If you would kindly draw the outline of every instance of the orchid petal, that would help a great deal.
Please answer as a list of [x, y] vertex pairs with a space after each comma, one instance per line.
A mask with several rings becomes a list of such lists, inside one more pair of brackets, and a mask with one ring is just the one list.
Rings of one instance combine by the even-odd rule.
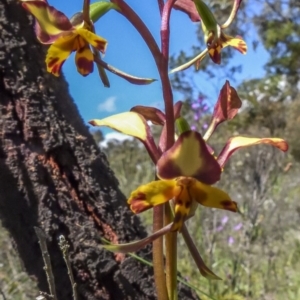
[[106, 49], [107, 43], [107, 41], [103, 38], [84, 28], [78, 28], [77, 30], [76, 28], [76, 33], [79, 35], [86, 41], [91, 45], [101, 52], [104, 53]]
[[225, 47], [223, 46], [228, 45], [234, 48], [240, 52], [240, 53], [245, 54], [247, 53], [247, 45], [245, 41], [240, 37], [239, 36], [235, 37], [233, 37], [223, 34], [222, 39], [222, 47]]
[[230, 14], [230, 15], [226, 21], [221, 27], [223, 29], [227, 28], [231, 24], [235, 17], [242, 1], [243, 0], [234, 0], [234, 2], [232, 10]]
[[193, 177], [202, 182], [208, 184], [212, 184], [220, 179], [221, 169], [214, 156], [212, 156], [207, 148], [206, 144], [201, 136], [198, 132], [190, 131], [186, 131], [180, 135], [174, 145], [161, 156], [157, 163], [157, 176], [161, 179], [171, 179], [182, 176]]
[[100, 1], [90, 4], [89, 8], [89, 12], [90, 18], [93, 22], [94, 23], [97, 21], [110, 10], [113, 9], [120, 11], [120, 9], [117, 4], [105, 1]]
[[192, 216], [190, 214], [191, 207], [193, 206], [193, 211], [195, 212], [197, 206], [193, 205], [193, 200], [192, 196], [190, 192], [190, 187], [194, 185], [196, 181], [194, 178], [184, 177], [178, 177], [180, 178], [176, 178], [176, 187], [173, 192], [175, 197], [174, 196], [175, 208], [174, 223], [171, 230], [174, 231], [180, 231], [184, 222], [188, 216]]
[[247, 50], [247, 46], [245, 42], [242, 38], [238, 37], [233, 37], [226, 35], [222, 33], [220, 38], [215, 44], [210, 47], [208, 51], [210, 57], [214, 63], [219, 64], [221, 63], [221, 50], [227, 46], [231, 46], [243, 54], [246, 54]]
[[149, 126], [143, 116], [135, 112], [124, 112], [126, 113], [117, 114], [106, 118], [101, 120], [94, 119], [88, 122], [93, 126], [106, 126], [125, 134], [131, 136], [135, 137], [142, 141], [150, 156], [154, 163], [157, 161], [161, 154], [157, 147], [155, 143]]
[[148, 78], [137, 77], [126, 73], [110, 65], [105, 62], [100, 58], [95, 56], [94, 59], [97, 64], [101, 66], [107, 70], [124, 79], [133, 84], [140, 85], [145, 85], [150, 84], [155, 81], [156, 81], [156, 79]]
[[61, 68], [66, 59], [68, 58], [71, 53], [74, 49], [74, 44], [76, 37], [76, 35], [72, 34], [70, 34], [66, 36], [62, 36], [55, 41], [55, 43], [50, 46], [47, 53], [46, 57], [46, 61], [47, 71], [51, 73], [56, 76], [60, 75]]
[[155, 206], [165, 203], [173, 198], [176, 190], [176, 182], [173, 180], [157, 180], [159, 181], [154, 181], [147, 184], [139, 187], [134, 191], [131, 194], [127, 202], [130, 206], [130, 209], [135, 213], [139, 213], [148, 209]]
[[196, 69], [198, 69], [198, 67], [200, 63], [204, 58], [207, 53], [208, 53], [208, 49], [207, 48], [198, 55], [189, 61], [173, 69], [169, 72], [171, 74], [180, 71], [184, 70], [190, 67], [196, 63], [197, 63]]
[[222, 48], [226, 47], [228, 45], [221, 45], [220, 43], [216, 43], [214, 46], [214, 47], [209, 48], [208, 52], [211, 59], [215, 64], [220, 64], [221, 62], [221, 52]]
[[207, 267], [202, 258], [197, 248], [194, 243], [194, 242], [189, 233], [185, 225], [183, 225], [182, 230], [182, 234], [186, 244], [198, 268], [202, 276], [208, 279], [215, 280], [220, 280], [222, 279], [215, 274]]
[[119, 244], [101, 245], [100, 247], [110, 251], [112, 252], [123, 253], [135, 252], [139, 250], [152, 242], [163, 235], [167, 233], [171, 230], [173, 223], [171, 223], [166, 226], [147, 237], [141, 240], [136, 241], [134, 242], [123, 244]]
[[261, 144], [268, 144], [278, 148], [279, 149], [285, 153], [288, 149], [288, 145], [286, 141], [280, 138], [251, 138], [239, 136], [237, 136], [229, 139], [219, 155], [217, 159], [218, 162], [222, 168], [233, 153], [238, 149], [254, 145]]
[[93, 47], [94, 59], [95, 60], [98, 71], [99, 76], [105, 88], [106, 87], [110, 87], [110, 83], [107, 75], [105, 70], [101, 65], [96, 62], [97, 60], [101, 60], [101, 56], [99, 51]]
[[197, 10], [195, 4], [193, 0], [176, 0], [173, 6], [173, 8], [181, 11], [187, 14], [193, 23], [194, 22], [198, 22], [201, 20]]
[[145, 142], [150, 134], [151, 136], [150, 128], [143, 116], [135, 112], [126, 112], [124, 113], [116, 114], [100, 120], [97, 119], [89, 121], [90, 124], [94, 126], [105, 126], [125, 134], [131, 136], [135, 137]]
[[78, 72], [82, 75], [85, 76], [93, 72], [94, 55], [93, 54], [90, 49], [89, 45], [85, 45], [87, 46], [80, 48], [82, 49], [77, 50], [75, 58], [76, 63]]
[[190, 193], [194, 200], [198, 202], [200, 204], [207, 207], [222, 209], [227, 210], [234, 212], [238, 212], [237, 203], [233, 201], [232, 201], [229, 195], [225, 192], [220, 189], [201, 183], [203, 182], [196, 181], [195, 182], [190, 188]]
[[151, 121], [153, 124], [157, 125], [161, 125], [163, 126], [165, 122], [165, 114], [160, 110], [154, 107], [143, 106], [139, 105], [140, 106], [135, 106], [130, 109], [130, 111], [132, 111], [138, 113], [144, 117], [147, 121]]
[[208, 37], [211, 33], [213, 35], [215, 39], [218, 39], [220, 34], [220, 27], [217, 22], [213, 14], [207, 5], [201, 0], [194, 0], [195, 5], [199, 15], [201, 19], [201, 24], [204, 32], [205, 40], [206, 44], [207, 42]]
[[229, 81], [226, 81], [221, 90], [219, 95], [218, 100], [214, 108], [212, 119], [208, 129], [205, 134], [203, 138], [206, 142], [207, 141], [218, 125], [227, 120], [230, 120], [234, 118], [242, 104], [242, 103], [235, 89], [231, 87]]
[[37, 37], [41, 43], [50, 43], [54, 41], [50, 38], [57, 38], [61, 34], [72, 30], [72, 25], [69, 20], [64, 14], [48, 4], [46, 0], [38, 1], [39, 0], [31, 1], [25, 1], [23, 0], [21, 5], [35, 17], [37, 22], [36, 29]]

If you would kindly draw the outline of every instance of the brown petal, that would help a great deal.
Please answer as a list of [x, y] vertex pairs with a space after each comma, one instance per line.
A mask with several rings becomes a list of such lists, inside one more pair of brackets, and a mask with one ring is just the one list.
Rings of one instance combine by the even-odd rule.
[[226, 81], [221, 90], [219, 94], [218, 100], [214, 108], [213, 115], [210, 126], [204, 136], [204, 140], [207, 141], [218, 125], [227, 120], [230, 120], [234, 118], [242, 104], [242, 103], [235, 89], [231, 87], [229, 81]]
[[218, 163], [207, 147], [205, 142], [199, 133], [194, 131], [187, 131], [181, 134], [173, 146], [161, 156], [157, 163], [157, 176], [162, 179], [173, 179], [181, 176], [192, 177], [206, 184], [212, 184], [216, 182], [220, 179], [221, 169]]
[[144, 117], [147, 121], [151, 121], [153, 124], [157, 125], [161, 125], [163, 126], [165, 122], [165, 114], [160, 110], [154, 107], [142, 106], [135, 106], [131, 108], [130, 111], [138, 113]]
[[174, 8], [181, 11], [185, 13], [190, 17], [191, 21], [195, 22], [199, 22], [201, 20], [195, 5], [193, 1], [191, 0], [177, 0], [174, 5], [173, 8]]

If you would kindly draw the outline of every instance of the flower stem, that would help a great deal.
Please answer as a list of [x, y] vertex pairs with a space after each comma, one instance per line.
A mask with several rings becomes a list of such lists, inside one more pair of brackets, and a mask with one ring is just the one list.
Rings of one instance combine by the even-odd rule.
[[171, 86], [168, 74], [169, 48], [170, 28], [170, 18], [172, 7], [176, 0], [169, 0], [165, 3], [162, 15], [161, 26], [161, 31], [160, 29], [161, 37], [161, 63], [159, 68], [159, 72], [161, 79], [163, 91], [163, 96], [165, 104], [166, 123], [167, 135], [166, 148], [169, 149], [173, 145], [174, 141], [174, 123], [173, 100], [173, 95]]
[[164, 0], [158, 0], [158, 4], [161, 17], [162, 16], [164, 5]]
[[[176, 300], [178, 299], [177, 294], [177, 236], [177, 232], [171, 232], [167, 234], [166, 234], [165, 238], [166, 260], [166, 281], [169, 298], [171, 300]], [[165, 203], [165, 218], [164, 220], [166, 225], [172, 222], [173, 220], [173, 214], [169, 203]]]
[[[168, 73], [169, 53], [170, 25], [170, 18], [172, 7], [176, 0], [168, 0], [163, 7], [160, 32], [161, 36], [161, 63], [159, 67], [159, 72], [162, 84], [164, 102], [165, 106], [166, 124], [166, 148], [164, 151], [169, 149], [174, 143], [174, 132], [175, 134], [174, 123], [173, 95]], [[170, 300], [177, 300], [177, 232], [167, 233], [165, 238], [166, 252], [166, 275], [168, 295]], [[165, 225], [169, 224], [173, 218], [171, 209], [169, 203], [165, 203]]]
[[[168, 295], [166, 283], [166, 279], [164, 271], [164, 266], [163, 245], [163, 236], [153, 242], [153, 259], [154, 277], [157, 293], [157, 300], [169, 300]], [[163, 226], [164, 205], [160, 205], [153, 208], [153, 232], [160, 230]]]

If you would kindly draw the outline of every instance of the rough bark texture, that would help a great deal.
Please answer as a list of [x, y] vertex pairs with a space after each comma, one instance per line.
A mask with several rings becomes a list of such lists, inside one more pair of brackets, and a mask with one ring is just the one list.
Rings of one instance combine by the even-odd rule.
[[[106, 159], [97, 147], [78, 113], [77, 109], [68, 93], [68, 88], [63, 78], [56, 78], [46, 73], [44, 62], [45, 48], [38, 44], [33, 32], [32, 23], [17, 0], [0, 0], [0, 188], [0, 215], [3, 225], [7, 228], [15, 242], [15, 245], [28, 273], [37, 277], [40, 291], [48, 291], [41, 254], [33, 227], [38, 226], [46, 232], [59, 299], [72, 299], [71, 289], [65, 265], [57, 244], [59, 235], [63, 234], [71, 245], [70, 249], [72, 266], [79, 293], [81, 299], [156, 299], [152, 269], [132, 258], [98, 249], [101, 236], [115, 243], [130, 241], [144, 237], [145, 233], [138, 219], [127, 209], [126, 200], [118, 188], [118, 183], [108, 166]], [[182, 287], [179, 299], [196, 299], [197, 297]], [[139, 252], [144, 258], [151, 259], [151, 247]]]

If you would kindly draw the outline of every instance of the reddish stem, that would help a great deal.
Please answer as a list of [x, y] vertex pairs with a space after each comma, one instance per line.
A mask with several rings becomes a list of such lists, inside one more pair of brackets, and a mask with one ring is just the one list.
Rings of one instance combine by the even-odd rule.
[[169, 49], [170, 27], [170, 16], [172, 8], [176, 0], [169, 0], [165, 3], [162, 15], [161, 26], [161, 52], [162, 56], [161, 63], [159, 70], [160, 75], [162, 83], [163, 93], [164, 100], [165, 104], [166, 123], [167, 135], [166, 148], [169, 149], [173, 145], [174, 141], [174, 125], [173, 102], [173, 95], [169, 78], [168, 73]]
[[164, 0], [158, 0], [158, 4], [161, 17], [162, 16], [164, 5]]

